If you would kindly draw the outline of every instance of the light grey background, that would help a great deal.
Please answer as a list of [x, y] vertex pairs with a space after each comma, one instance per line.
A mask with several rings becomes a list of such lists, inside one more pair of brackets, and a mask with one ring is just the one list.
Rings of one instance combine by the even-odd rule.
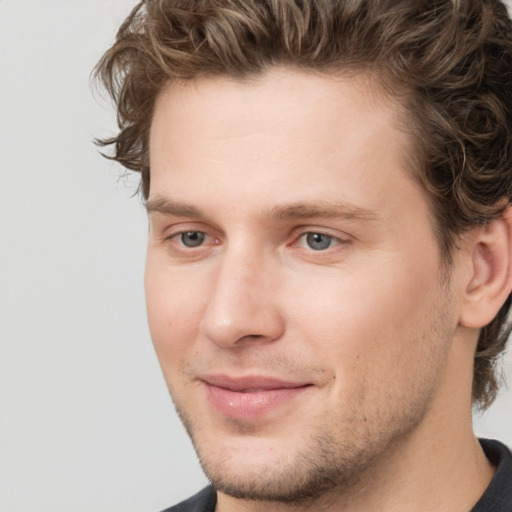
[[[142, 283], [147, 222], [138, 197], [131, 198], [137, 185], [133, 179], [119, 179], [120, 169], [101, 158], [90, 140], [114, 128], [113, 115], [106, 101], [99, 105], [89, 90], [89, 73], [104, 49], [112, 42], [116, 29], [134, 3], [126, 0], [0, 0], [0, 512], [154, 512], [196, 492], [205, 482], [187, 438], [173, 411], [150, 341], [146, 323]], [[495, 406], [475, 422], [478, 434], [500, 438], [512, 446], [512, 392], [504, 390]], [[512, 356], [508, 355], [505, 368], [512, 387]]]

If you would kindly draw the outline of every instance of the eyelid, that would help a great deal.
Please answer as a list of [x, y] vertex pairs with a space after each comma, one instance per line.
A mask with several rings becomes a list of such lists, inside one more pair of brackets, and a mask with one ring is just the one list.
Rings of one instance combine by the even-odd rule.
[[295, 231], [293, 238], [292, 245], [296, 244], [301, 238], [309, 234], [318, 234], [326, 236], [338, 241], [340, 243], [345, 244], [351, 241], [352, 237], [346, 233], [338, 231], [333, 229], [325, 228], [320, 228], [312, 226], [304, 226]]
[[[160, 239], [162, 243], [171, 243], [175, 250], [187, 252], [199, 251], [211, 246], [220, 244], [220, 238], [215, 229], [201, 223], [190, 221], [183, 221], [168, 226], [164, 229], [161, 230]], [[189, 233], [194, 232], [201, 233], [205, 235], [204, 243], [196, 247], [189, 247], [180, 242], [179, 237], [185, 233]]]
[[205, 223], [184, 220], [182, 221], [178, 221], [171, 223], [169, 222], [162, 226], [160, 230], [160, 237], [163, 239], [169, 239], [180, 234], [190, 232], [200, 232], [210, 236], [216, 236], [216, 231], [210, 226], [203, 224]]
[[[186, 230], [181, 230], [173, 233], [167, 236], [166, 235], [166, 240], [179, 240], [182, 235], [189, 233], [199, 233], [204, 235], [204, 242], [200, 245], [195, 248], [203, 247], [209, 244], [209, 241], [218, 239], [205, 231], [196, 229], [184, 229]], [[195, 247], [188, 247], [180, 242], [179, 245], [189, 250], [193, 250]]]

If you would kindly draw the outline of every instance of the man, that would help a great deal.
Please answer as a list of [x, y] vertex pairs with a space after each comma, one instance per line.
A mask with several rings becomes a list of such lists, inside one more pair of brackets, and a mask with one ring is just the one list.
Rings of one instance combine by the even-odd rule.
[[146, 275], [148, 319], [155, 348], [175, 405], [212, 485], [170, 511], [488, 511], [512, 511], [512, 454], [498, 441], [477, 441], [471, 427], [472, 404], [484, 408], [492, 402], [498, 386], [493, 364], [505, 347], [512, 280], [512, 29], [503, 3], [494, 0], [151, 0], [139, 4], [121, 27], [115, 42], [96, 70], [117, 103], [120, 133], [102, 144], [116, 146], [112, 158], [142, 175], [141, 188], [150, 219]]

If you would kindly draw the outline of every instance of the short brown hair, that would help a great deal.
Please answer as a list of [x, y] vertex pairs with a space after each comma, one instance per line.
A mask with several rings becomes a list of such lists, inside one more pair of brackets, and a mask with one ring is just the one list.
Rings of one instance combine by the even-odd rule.
[[[118, 136], [98, 141], [103, 146], [114, 145], [114, 159], [128, 169], [140, 172], [142, 196], [147, 199], [150, 184], [149, 133], [156, 96], [169, 81], [221, 74], [241, 78], [261, 73], [272, 66], [283, 65], [322, 71], [374, 71], [388, 92], [399, 91], [408, 112], [408, 129], [415, 144], [414, 174], [429, 194], [436, 233], [444, 259], [449, 260], [458, 236], [472, 227], [485, 224], [501, 215], [512, 198], [512, 28], [504, 4], [498, 0], [148, 0], [139, 3], [120, 27], [116, 41], [97, 65], [96, 75], [116, 102], [119, 128]], [[473, 399], [482, 409], [492, 402], [499, 386], [494, 363], [504, 349], [510, 330], [507, 320], [511, 299], [510, 295], [495, 319], [481, 330], [474, 363]]]

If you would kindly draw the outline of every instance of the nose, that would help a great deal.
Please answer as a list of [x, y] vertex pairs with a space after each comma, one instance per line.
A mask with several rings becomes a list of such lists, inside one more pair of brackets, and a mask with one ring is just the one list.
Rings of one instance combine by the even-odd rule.
[[230, 348], [248, 343], [265, 343], [277, 340], [282, 336], [285, 328], [284, 318], [279, 309], [277, 301], [279, 283], [274, 272], [270, 272], [261, 261], [257, 261], [253, 256], [248, 258], [243, 255], [226, 256], [220, 264], [213, 283], [210, 298], [201, 322], [200, 329], [201, 333], [217, 345], [224, 348]]

